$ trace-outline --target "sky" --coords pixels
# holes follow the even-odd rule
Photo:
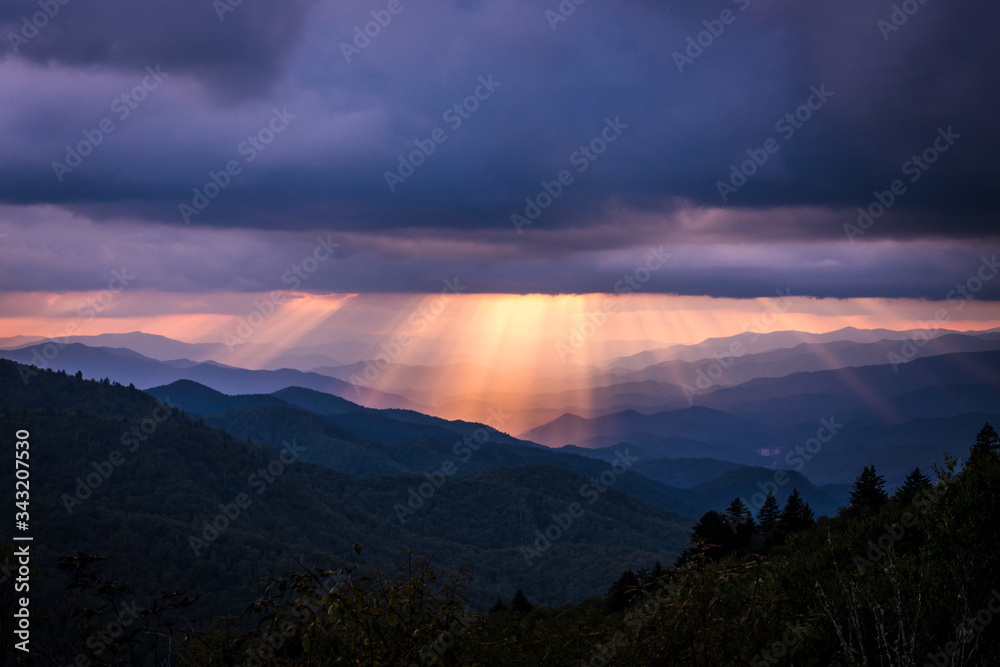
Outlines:
[[[643,294],[646,309],[679,323],[656,337],[678,342],[739,331],[743,311],[757,309],[783,291],[801,298],[789,327],[830,330],[849,323],[904,327],[929,317],[962,285],[978,303],[951,319],[958,329],[1000,326],[997,268],[998,82],[1000,7],[985,3],[752,0],[701,2],[557,2],[248,0],[52,3],[11,0],[0,8],[0,335],[52,335],[68,317],[93,332],[147,330],[189,340],[217,337],[269,293],[282,291],[286,342],[307,338],[311,327],[399,330],[400,316],[452,286],[464,311],[489,310],[487,321],[532,322],[555,340],[599,301],[568,297],[506,301],[477,295]],[[648,339],[639,316],[606,330],[620,340]],[[100,309],[78,304],[119,286]],[[567,317],[554,321],[532,315],[540,304]]]

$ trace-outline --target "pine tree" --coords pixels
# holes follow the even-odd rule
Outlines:
[[[895,498],[907,503],[913,502],[915,495],[922,490],[931,486],[932,480],[921,472],[918,466],[908,475],[895,494]]]
[[[737,526],[745,526],[754,527],[754,519],[750,511],[740,498],[736,497],[726,510],[725,518],[727,522],[735,533]]]
[[[735,549],[742,550],[750,546],[756,532],[756,527],[752,513],[738,496],[732,502],[727,509],[724,516],[731,532],[730,538]]]
[[[877,474],[875,466],[866,466],[854,482],[850,497],[852,507],[859,510],[878,510],[889,500],[885,490],[885,480],[883,476]]]
[[[491,614],[496,613],[500,613],[508,611],[508,607],[498,595],[498,597],[494,605],[491,607],[490,612]]]
[[[772,534],[777,529],[780,516],[780,510],[779,505],[772,492],[769,491],[761,508],[758,514],[758,524],[761,533],[765,535]]]
[[[692,545],[685,549],[675,562],[674,566],[679,567],[685,564],[692,554],[704,548],[705,554],[710,557],[720,557],[732,552],[735,545],[735,537],[733,532],[728,526],[724,515],[714,510],[710,510],[704,514],[693,528],[691,541]],[[695,545],[695,543],[704,543],[701,547]]]
[[[786,535],[810,528],[814,522],[814,515],[808,503],[804,502],[795,487],[792,492],[788,497],[785,506],[780,515],[778,525],[779,530],[782,535]]]
[[[628,604],[635,595],[640,582],[638,576],[630,570],[626,570],[621,576],[609,589],[607,595],[607,607],[609,611],[614,612],[622,611],[627,608]]]
[[[703,515],[697,524],[693,527],[692,541],[704,541],[710,545],[725,546],[729,546],[732,542],[732,532],[729,528],[723,515],[714,510],[710,510]]]
[[[533,607],[526,597],[522,590],[518,589],[513,598],[509,609],[514,613],[521,614],[526,614],[532,612]]]
[[[1000,437],[990,424],[986,423],[977,435],[975,443],[971,449],[970,454],[970,464],[983,459],[1000,451]]]

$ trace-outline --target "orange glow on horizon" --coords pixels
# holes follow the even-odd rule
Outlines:
[[[353,309],[373,313],[384,299],[392,299],[395,306],[368,328],[374,335],[402,333],[452,340],[497,329],[497,318],[509,320],[511,334],[518,334],[520,323],[537,322],[547,338],[566,337],[591,314],[601,312],[601,304],[611,298],[617,306],[593,338],[626,342],[655,340],[665,344],[694,344],[708,338],[734,335],[756,318],[776,310],[777,298],[738,299],[660,294],[609,295],[601,294],[551,295],[470,294],[446,295],[380,294],[316,295],[305,293],[288,293],[278,310],[316,318],[316,325],[351,303]],[[256,311],[255,302],[269,299],[270,293],[229,293],[179,294],[148,292],[122,293],[102,312],[92,311],[89,300],[100,297],[100,292],[52,293],[0,293],[0,337],[25,336],[62,337],[73,324],[77,335],[142,331],[188,342],[210,342],[222,335],[227,325]],[[963,303],[960,320],[956,304],[905,299],[819,299],[795,296],[784,299],[789,304],[768,329],[821,333],[849,326],[863,329],[880,328],[900,330],[934,325],[935,310],[944,310],[947,316],[939,326],[956,330],[982,330],[1000,327],[1000,304],[975,300]],[[262,340],[291,347],[301,335],[294,326],[276,326],[275,322],[259,331]],[[330,329],[342,324],[352,327],[356,322],[330,322]],[[433,312],[429,309],[437,301],[446,304]],[[456,318],[463,320],[463,327],[454,327]]]
[[[582,414],[594,407],[593,387],[603,385],[574,380],[610,369],[618,358],[673,345],[686,345],[751,330],[761,333],[792,330],[819,334],[847,327],[902,330],[938,327],[961,331],[1000,328],[999,304],[969,300],[959,311],[953,303],[876,299],[759,298],[742,300],[655,294],[614,295],[596,294],[568,295],[450,294],[322,295],[287,293],[275,304],[270,293],[158,294],[138,291],[119,295],[99,312],[87,312],[85,304],[100,293],[28,293],[0,295],[0,336],[55,337],[141,331],[191,343],[223,343],[214,361],[249,368],[265,368],[288,349],[326,355],[343,364],[362,362],[341,375],[368,370],[370,387],[409,398],[428,412],[447,418],[487,421],[490,409],[519,413],[519,427],[553,418],[531,402],[539,393],[559,395],[557,403]],[[517,426],[493,424],[511,433],[521,432]],[[381,368],[369,368],[368,361],[377,359]]]

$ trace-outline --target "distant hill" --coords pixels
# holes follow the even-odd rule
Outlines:
[[[593,438],[585,441],[585,447],[569,445],[557,449],[599,458],[604,458],[605,453],[624,446],[631,446],[636,454],[643,461],[659,459],[682,459],[706,457],[722,461],[745,465],[756,465],[762,462],[762,457],[757,453],[734,446],[713,444],[685,438],[658,436],[641,432],[631,432],[624,435],[619,439],[606,436]]]
[[[737,463],[708,458],[681,458],[667,459],[663,458],[640,461],[636,463],[635,471],[649,478],[669,486],[686,489],[691,488],[718,478],[727,473],[742,467]]]
[[[761,463],[762,459],[758,451],[745,449],[740,446],[709,443],[687,438],[672,436],[663,436],[640,431],[635,431],[617,435],[597,436],[580,441],[583,447],[603,449],[614,446],[635,445],[645,458],[687,458],[705,456],[716,459],[752,465]]]
[[[342,414],[360,411],[366,409],[358,404],[344,398],[319,391],[298,387],[289,387],[275,392],[270,395],[287,403],[321,415],[327,415]]]
[[[410,411],[369,409],[332,397],[299,388],[284,390],[272,396],[226,396],[187,380],[151,389],[147,393],[193,413],[202,414],[205,422],[229,433],[278,448],[292,437],[307,447],[302,459],[352,476],[371,477],[422,473],[438,469],[443,461],[463,459],[454,474],[465,475],[483,468],[546,465],[594,478],[609,468],[606,463],[513,438],[487,425],[441,419]],[[701,508],[686,501],[681,492],[629,471],[620,477],[617,487],[621,492],[665,510],[687,515],[700,513]],[[321,415],[277,400],[277,395],[294,395],[319,408],[335,406],[339,413]],[[608,461],[617,460],[623,447],[611,452]]]
[[[221,342],[203,343],[189,343],[164,336],[136,331],[128,333],[113,333],[69,336],[58,339],[58,344],[78,343],[91,347],[126,348],[153,359],[164,361],[187,358],[198,362],[213,361],[224,364],[244,367],[273,369],[292,368],[305,371],[320,366],[340,363],[337,357],[327,353],[291,350],[271,343],[244,342],[233,349]],[[38,337],[22,337],[0,339],[0,349],[10,350],[55,340]],[[350,341],[339,341],[331,345],[348,354],[355,349]],[[263,364],[257,367],[258,359]]]
[[[926,469],[943,462],[943,452],[965,457],[971,444],[955,435],[978,430],[985,421],[1000,423],[1000,350],[938,354],[897,365],[886,364],[797,373],[780,378],[757,378],[733,387],[712,387],[695,400],[708,411],[694,409],[668,410],[649,415],[626,411],[592,419],[568,414],[523,435],[550,444],[568,442],[587,449],[630,444],[643,459],[708,457],[738,463],[788,468],[787,456],[815,438],[825,419],[839,425],[835,435],[802,471],[817,484],[850,484],[867,464],[876,463],[890,484],[898,484],[916,465]],[[961,339],[942,336],[942,346]]]
[[[706,407],[697,406],[679,410],[659,412],[649,415],[630,410],[590,419],[567,414],[547,424],[522,434],[523,438],[555,446],[570,444],[580,445],[585,441],[600,436],[619,438],[628,432],[637,431],[661,437],[676,437],[698,439],[711,442],[725,439],[751,449],[765,443],[765,429],[749,420]]]
[[[899,353],[901,343],[899,339],[883,339],[873,342],[838,341],[819,343],[801,343],[793,347],[758,352],[756,344],[747,346],[743,354],[734,360],[726,356],[727,367],[717,382],[726,386],[736,385],[759,377],[781,377],[800,372],[827,370],[849,367],[886,364],[891,353]],[[687,385],[695,386],[700,376],[708,372],[711,365],[717,363],[716,359],[710,358],[693,361],[671,360],[615,375],[601,376],[603,381],[614,381],[628,387],[633,382],[669,382],[679,386]],[[965,352],[980,352],[1000,349],[1000,339],[992,335],[973,335],[951,333],[941,334],[913,349],[914,358],[919,358]],[[602,397],[595,400],[603,405]]]
[[[822,394],[834,396],[854,396],[866,399],[877,409],[879,403],[899,394],[930,387],[960,384],[982,384],[995,383],[1000,375],[1000,351],[990,351],[948,354],[916,359],[896,365],[886,362],[882,364],[811,372],[800,372],[778,378],[758,378],[733,387],[720,387],[709,390],[707,394],[696,399],[697,403],[723,410],[730,406],[773,398],[793,397],[808,394]]]
[[[635,472],[670,487],[672,493],[694,508],[699,515],[711,509],[719,510],[727,506],[735,497],[741,497],[749,506],[753,496],[764,488],[773,489],[777,499],[783,503],[792,489],[796,488],[817,513],[833,515],[839,507],[845,504],[847,486],[830,486],[818,487],[802,474],[794,470],[773,469],[705,458],[642,459],[635,464]],[[610,450],[585,450],[606,459]],[[775,482],[777,472],[781,475],[777,479],[786,481],[780,484]],[[751,506],[755,512],[759,507]]]
[[[809,503],[816,515],[834,516],[838,508],[847,504],[847,495],[832,496],[827,491],[816,486],[800,473],[793,470],[776,470],[760,467],[741,467],[730,471],[713,480],[701,484],[689,490],[691,502],[698,502],[701,506],[723,509],[736,497],[741,497],[756,516],[766,494],[766,490],[772,490],[779,503],[783,506],[793,489],[797,489],[804,500]]]
[[[715,354],[729,354],[732,343],[741,343],[751,354],[786,348],[792,348],[802,343],[825,343],[839,341],[849,341],[859,343],[873,343],[883,339],[898,340],[912,337],[919,330],[896,331],[884,329],[859,329],[852,327],[846,327],[835,331],[818,334],[795,331],[778,331],[759,334],[752,332],[746,332],[727,337],[711,338],[696,344],[686,345],[676,345],[617,358],[610,366],[630,370],[638,370],[659,363],[672,360],[694,361],[711,358]],[[957,332],[941,329],[931,331],[932,336]]]
[[[873,420],[861,420],[845,427],[843,433],[826,445],[821,456],[810,462],[803,472],[818,484],[841,483],[853,480],[861,471],[864,465],[874,465],[885,476],[887,488],[896,488],[913,468],[918,466],[929,472],[933,466],[943,464],[945,452],[965,462],[974,440],[969,434],[977,432],[985,423],[1000,424],[1000,408],[991,413],[973,412],[954,416],[918,418],[895,424],[886,424]]]
[[[267,406],[284,405],[283,401],[271,395],[263,394],[230,396],[190,380],[178,380],[168,385],[148,390],[149,393],[172,405],[178,406],[187,412],[206,415],[228,410],[249,409]]]
[[[123,384],[133,384],[140,388],[165,385],[181,379],[192,380],[226,394],[266,394],[292,386],[303,387],[352,399],[370,407],[391,407],[412,409],[421,407],[402,397],[352,385],[336,378],[291,369],[273,370],[250,370],[226,366],[212,362],[199,363],[189,360],[159,361],[126,349],[118,348],[93,348],[77,343],[71,343],[62,348],[50,359],[45,355],[54,348],[45,348],[55,344],[47,343],[3,352],[3,357],[25,364],[33,364],[70,373],[81,371],[86,378],[100,379],[105,377]]]
[[[142,593],[190,588],[203,594],[197,611],[210,614],[240,609],[256,595],[258,578],[299,568],[298,562],[335,568],[349,566],[353,542],[363,545],[367,560],[388,569],[407,563],[407,549],[434,558],[438,567],[455,570],[462,563],[474,574],[468,593],[475,608],[486,608],[500,595],[509,598],[518,587],[532,592],[532,600],[557,605],[604,593],[609,574],[656,560],[670,561],[688,541],[691,520],[620,493],[616,485],[589,504],[579,490],[589,483],[585,477],[550,465],[484,469],[467,476],[441,476],[442,482],[402,524],[397,506],[406,507],[412,490],[430,482],[424,474],[367,478],[350,477],[299,458],[283,466],[270,483],[261,482],[264,471],[279,458],[277,449],[247,441],[175,412],[145,432],[141,424],[163,410],[150,395],[134,389],[43,370],[24,385],[17,365],[0,360],[0,428],[8,433],[24,427],[32,431],[32,475],[39,488],[32,498],[38,590],[39,599],[51,600],[66,579],[54,570],[56,556],[81,551],[107,554],[109,573],[138,583]],[[574,502],[586,502],[586,512],[543,557],[528,565],[521,550]],[[248,493],[253,502],[196,556],[188,541],[241,493]],[[298,424],[311,414],[290,406],[263,406],[241,411],[243,418],[257,413],[268,424],[270,411],[283,411]],[[91,474],[99,475],[81,503],[67,512],[63,501]],[[122,460],[104,478],[97,472],[115,449]],[[131,451],[126,448],[134,427],[148,436]],[[12,489],[12,466],[0,472],[0,482]],[[608,465],[580,458],[585,463],[607,471]],[[527,452],[554,453],[522,447]]]
[[[149,388],[147,392],[186,411],[203,415],[214,415],[218,413],[252,409],[264,406],[298,407],[347,428],[352,432],[378,442],[396,444],[419,438],[436,438],[446,442],[475,434],[477,430],[484,429],[489,435],[491,442],[538,448],[542,445],[512,437],[488,425],[455,420],[451,421],[409,410],[368,408],[337,396],[301,387],[289,387],[268,395],[226,395],[189,380],[182,380],[164,386]]]

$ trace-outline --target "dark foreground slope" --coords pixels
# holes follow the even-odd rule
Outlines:
[[[701,517],[693,537],[709,534],[725,539],[689,548],[678,563],[628,570],[614,563],[647,562],[674,533],[675,517],[607,488],[590,504],[573,472],[540,466],[494,467],[447,480],[406,511],[413,491],[433,482],[423,475],[357,479],[288,457],[282,465],[278,450],[239,439],[174,413],[138,390],[45,372],[22,384],[16,366],[0,361],[0,434],[30,431],[31,628],[33,654],[24,657],[13,650],[11,573],[0,588],[0,664],[13,664],[16,655],[38,665],[167,664],[230,667],[235,665],[422,664],[538,665],[547,664],[721,665],[999,664],[1000,564],[993,527],[1000,512],[1000,436],[984,425],[964,466],[951,461],[929,479],[914,472],[890,498],[875,471],[858,479],[851,503],[834,517],[812,521],[786,500],[777,522],[736,522],[729,532],[720,508]],[[92,579],[87,557],[75,559],[78,587],[58,597],[71,575],[53,568],[55,555],[79,550],[104,552],[103,575],[131,583],[134,590]],[[199,597],[192,605],[170,612],[174,626],[155,622],[162,617],[155,591],[180,587]],[[537,604],[558,596],[578,599],[591,590],[608,593],[558,608]],[[473,576],[466,591],[452,585],[463,563]],[[485,594],[503,599],[487,613],[477,613]],[[259,606],[240,618],[248,600],[263,592]],[[302,563],[339,570],[316,572],[311,582]],[[261,588],[257,578],[295,572]],[[12,465],[0,478],[0,484],[13,490]],[[3,540],[0,562],[11,564],[9,541]],[[419,562],[419,554],[434,554],[433,572]],[[217,535],[203,531],[206,516],[219,524]],[[516,584],[528,595],[503,593]],[[192,532],[205,541],[191,549]]]
[[[0,360],[0,431],[8,437],[20,428],[31,432],[31,530],[41,604],[50,604],[64,579],[53,570],[57,556],[79,551],[106,554],[108,573],[136,582],[149,591],[184,589],[203,593],[196,609],[203,617],[239,608],[254,596],[259,578],[298,568],[299,561],[334,568],[349,565],[354,544],[363,545],[367,560],[387,569],[406,562],[410,553],[435,557],[435,563],[450,570],[465,565],[473,574],[468,596],[479,607],[519,588],[539,587],[538,600],[557,605],[604,592],[608,571],[674,557],[686,544],[691,521],[610,490],[591,505],[578,492],[588,480],[569,472],[532,466],[484,471],[466,477],[436,476],[436,487],[423,474],[360,480],[303,460],[302,444],[289,437],[285,451],[241,439],[205,425],[135,389],[43,371],[24,383],[16,365]],[[576,501],[588,508],[543,556],[528,564],[521,550]],[[0,472],[0,485],[13,490],[13,468],[7,465]],[[409,489],[423,490],[428,497],[413,500]]]

